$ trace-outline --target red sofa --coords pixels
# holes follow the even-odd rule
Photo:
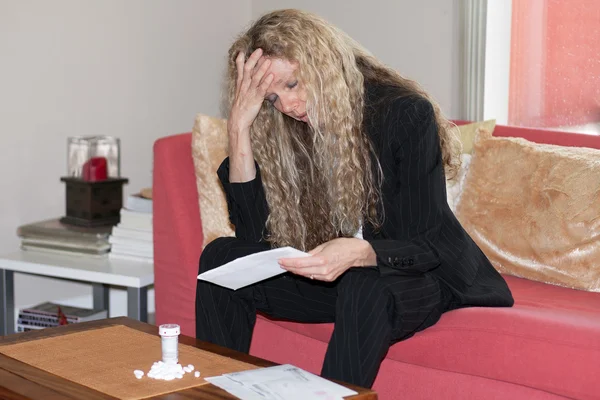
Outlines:
[[[507,276],[507,280],[516,301],[513,308],[469,308],[447,312],[435,326],[391,347],[383,363],[373,387],[382,399],[600,399],[600,293],[583,292]],[[202,231],[191,151],[191,133],[157,139],[154,148],[154,239],[156,323],[177,323],[181,325],[183,334],[195,336],[195,299],[196,279],[202,239]],[[329,338],[332,332],[332,324],[304,324],[278,321],[259,316],[252,341],[251,354],[280,363],[291,363],[315,373],[319,372]],[[539,130],[497,126],[493,135],[523,137],[535,142],[600,148],[600,137]]]

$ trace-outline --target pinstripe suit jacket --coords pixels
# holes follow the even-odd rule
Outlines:
[[[381,211],[384,215],[383,226],[376,232],[370,224],[363,226],[363,238],[370,242],[377,256],[377,267],[382,277],[393,275],[433,274],[443,281],[453,294],[452,309],[469,305],[490,306],[511,306],[514,301],[504,280],[459,223],[447,203],[445,177],[437,128],[432,105],[427,99],[412,97],[400,97],[395,88],[366,84],[365,92],[364,131],[368,134],[383,172]],[[268,209],[257,164],[257,177],[248,183],[229,183],[229,164],[227,158],[220,167],[218,173],[226,194],[231,222],[236,226],[236,237],[254,241],[262,241]]]

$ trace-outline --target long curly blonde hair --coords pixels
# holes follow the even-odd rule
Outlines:
[[[264,15],[233,43],[229,51],[228,73],[229,99],[230,107],[235,97],[237,71],[235,60],[241,50],[248,56],[257,48],[261,48],[264,55],[298,63],[297,76],[307,90],[307,109],[310,125],[300,122],[278,111],[266,100],[250,130],[254,156],[259,166],[269,208],[269,216],[267,222],[268,240],[273,247],[292,246],[306,251],[337,237],[353,237],[362,224],[369,223],[376,229],[381,226],[382,215],[378,214],[381,194],[381,169],[363,127],[364,83],[368,81],[396,87],[399,97],[416,95],[428,99],[432,102],[438,127],[444,163],[449,176],[454,176],[458,168],[455,141],[449,131],[450,124],[441,114],[437,105],[416,83],[405,78],[383,64],[347,35],[318,16],[298,10],[289,9],[275,11]]]

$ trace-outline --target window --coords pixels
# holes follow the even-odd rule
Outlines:
[[[600,0],[488,0],[487,7],[485,65],[484,118],[495,118],[502,124],[572,131],[600,135]]]

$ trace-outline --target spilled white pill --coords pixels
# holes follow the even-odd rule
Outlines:
[[[194,375],[196,378],[200,377],[200,372],[199,371],[195,371]]]
[[[184,367],[180,364],[166,363],[159,361],[153,364],[150,370],[147,375],[150,378],[160,380],[165,380],[169,381],[175,379],[182,379],[185,373],[189,373],[193,371],[193,365],[189,365]]]

